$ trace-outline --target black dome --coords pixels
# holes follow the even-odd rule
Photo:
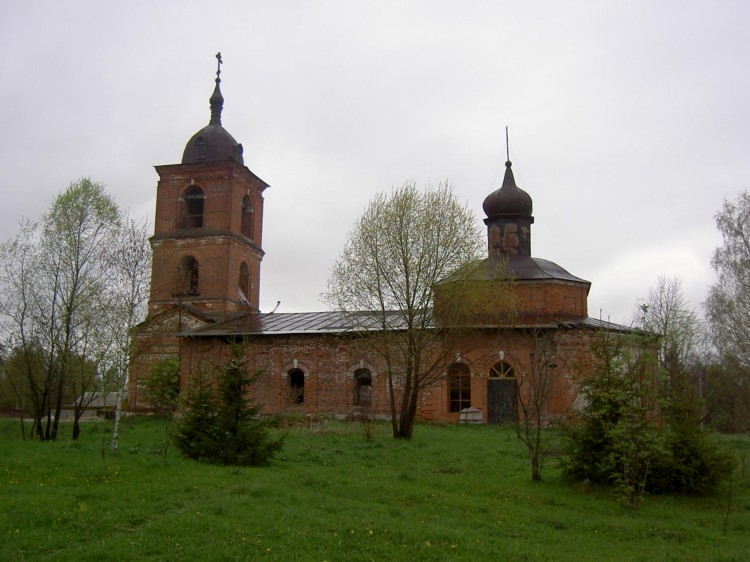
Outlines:
[[[511,162],[507,161],[504,179],[501,188],[488,195],[483,203],[483,208],[488,218],[504,215],[525,216],[532,216],[533,204],[530,195],[516,186],[515,181],[511,167]]]
[[[186,145],[182,160],[182,164],[188,164],[231,160],[244,165],[243,154],[243,148],[221,124],[214,123],[205,127],[193,135]]]

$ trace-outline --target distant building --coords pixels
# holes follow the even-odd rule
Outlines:
[[[157,166],[158,181],[153,254],[152,282],[148,318],[140,325],[135,348],[140,350],[131,371],[130,408],[137,409],[147,406],[142,385],[155,361],[171,356],[180,358],[183,385],[204,365],[225,361],[232,341],[245,340],[251,368],[266,371],[253,391],[265,414],[289,411],[349,416],[364,411],[385,415],[389,412],[386,379],[379,358],[346,333],[346,318],[339,312],[291,313],[261,313],[259,309],[260,269],[263,254],[263,194],[268,185],[244,165],[242,146],[221,125],[222,98],[218,71],[211,103],[211,122],[188,141],[180,164]],[[597,329],[626,330],[588,317],[587,300],[590,284],[550,261],[531,256],[532,198],[517,186],[508,161],[502,187],[486,197],[483,204],[488,235],[488,257],[472,272],[471,279],[491,283],[505,283],[510,274],[516,314],[513,326],[493,326],[491,309],[467,346],[446,369],[444,377],[422,392],[418,415],[425,420],[458,421],[461,410],[472,408],[472,416],[490,424],[518,418],[518,383],[522,374],[532,370],[531,356],[541,333],[555,337],[555,385],[547,414],[561,416],[576,397],[575,377],[591,366],[590,339]]]

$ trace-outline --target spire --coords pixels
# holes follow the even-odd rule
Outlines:
[[[501,188],[502,187],[513,187],[517,188],[515,180],[511,166],[512,166],[512,162],[508,159],[505,163],[506,170]]]
[[[211,116],[209,125],[221,125],[221,114],[223,107],[224,99],[220,90],[220,83],[221,81],[220,76],[222,60],[221,54],[219,51],[216,55],[217,61],[217,70],[215,82],[216,84],[214,91],[210,99]]]
[[[506,160],[505,165],[506,169],[503,181],[502,187],[509,186],[517,187],[515,181],[513,173],[511,168],[512,164],[510,160],[509,151],[509,139],[508,128],[507,124],[505,128],[506,138]]]

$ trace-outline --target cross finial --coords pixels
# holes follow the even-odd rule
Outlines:
[[[220,79],[221,65],[223,63],[221,55],[220,51],[219,53],[218,51],[216,55],[217,63],[217,80]]]
[[[508,128],[507,124],[505,128],[506,138],[506,161],[510,161],[509,152],[509,141]]]

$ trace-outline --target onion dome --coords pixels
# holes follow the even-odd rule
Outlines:
[[[218,67],[215,81],[216,85],[210,100],[211,117],[209,125],[205,127],[193,135],[186,145],[183,155],[182,164],[189,164],[220,161],[230,160],[244,165],[242,145],[236,141],[226,129],[221,125],[221,116],[224,100],[220,90],[220,70],[222,62],[220,53],[217,53]]]
[[[488,195],[483,203],[483,208],[488,218],[500,216],[531,216],[533,206],[531,197],[523,190],[517,187],[511,167],[512,163],[508,160],[505,164],[506,168],[504,179],[501,188]]]

